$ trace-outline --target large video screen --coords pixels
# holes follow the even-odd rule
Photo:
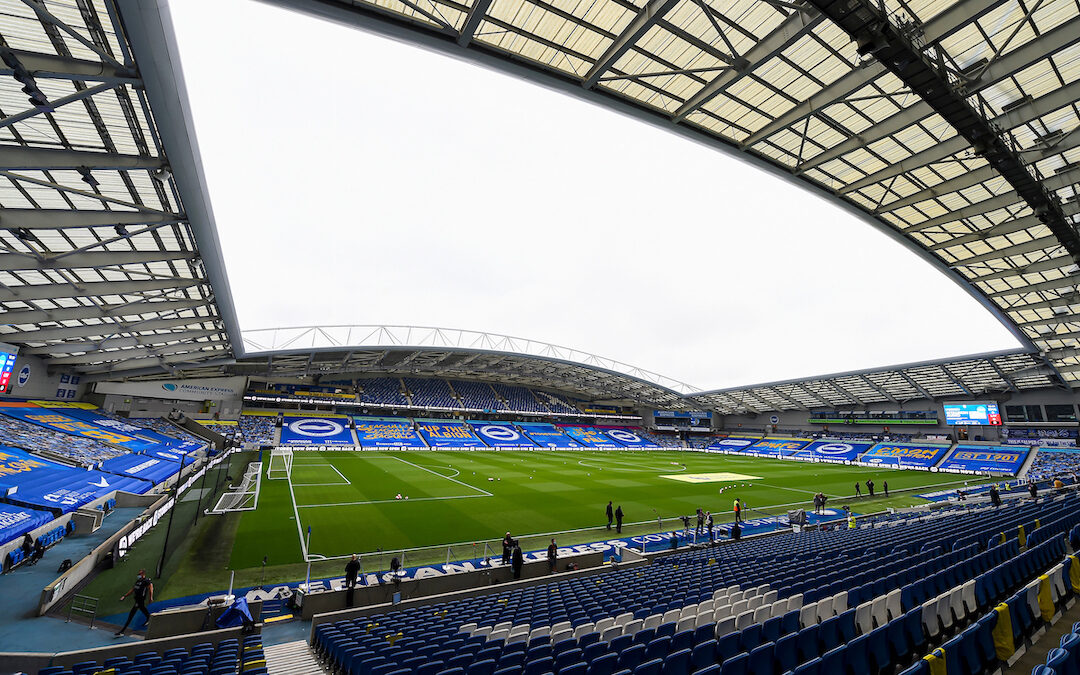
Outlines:
[[[0,393],[10,393],[12,384],[11,380],[16,358],[17,349],[0,342]]]
[[[1001,426],[1002,422],[998,404],[994,402],[978,402],[974,403],[943,403],[946,424],[951,425]]]

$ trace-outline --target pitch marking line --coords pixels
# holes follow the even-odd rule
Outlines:
[[[587,468],[600,469],[607,469],[612,471],[631,472],[674,471],[686,471],[686,466],[682,464],[659,467],[641,465],[630,462],[621,462],[618,460],[596,458],[579,460],[578,464]],[[589,462],[603,464],[597,467]],[[624,466],[610,466],[610,464],[621,464]]]
[[[453,478],[445,476],[425,467],[418,465],[395,456],[392,456],[393,459],[422,470],[470,489],[482,493],[480,496],[486,496],[490,497],[495,495],[487,491],[468,484]]]
[[[327,483],[300,483],[292,484],[296,487],[323,486],[330,486],[351,485],[351,481],[347,478],[332,464],[328,464],[324,466],[328,466],[331,468],[340,476],[344,483],[339,482]]]
[[[297,526],[299,540],[302,552],[302,559],[306,561],[308,560],[308,553],[303,534],[303,529],[299,515],[297,504],[291,478],[291,471],[288,480],[289,487],[294,511],[294,515]]]
[[[297,508],[316,508],[341,506],[364,505],[387,503],[406,503],[424,501],[457,500],[471,498],[480,498],[493,495],[475,494],[452,496],[413,498],[407,500],[401,499],[390,499],[362,501],[321,504],[301,505]]]

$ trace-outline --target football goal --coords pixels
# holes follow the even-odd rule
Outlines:
[[[266,476],[268,480],[274,480],[287,479],[291,477],[291,469],[293,461],[293,451],[289,448],[280,447],[272,449]]]
[[[248,466],[242,479],[238,485],[229,487],[228,491],[221,495],[213,509],[204,512],[208,514],[221,514],[230,512],[255,510],[257,506],[262,477],[262,462],[252,462]]]

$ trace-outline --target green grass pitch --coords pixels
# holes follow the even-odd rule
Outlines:
[[[508,529],[516,536],[537,535],[522,542],[525,547],[543,548],[545,534],[559,532],[560,545],[607,539],[604,507],[610,498],[627,516],[623,535],[658,531],[657,516],[669,519],[694,512],[698,506],[714,512],[717,524],[730,521],[733,498],[739,497],[751,507],[750,517],[781,513],[790,505],[811,508],[811,496],[820,490],[831,497],[830,506],[840,507],[854,493],[854,483],[872,477],[880,490],[887,479],[893,498],[851,503],[856,513],[924,502],[914,493],[975,480],[970,476],[892,470],[677,451],[447,451],[373,452],[296,450],[290,480],[263,480],[258,510],[241,515],[228,564],[232,569],[257,568],[265,555],[272,566],[304,562],[302,537],[311,526],[309,554],[316,559],[362,553],[431,547],[430,558],[445,557],[446,545],[455,544],[454,555],[482,554],[483,542],[497,542]],[[701,482],[681,480],[689,475],[726,473],[752,477]],[[406,559],[419,564],[423,556],[417,551]],[[737,485],[720,494],[720,487]],[[398,493],[410,499],[395,500]],[[676,527],[671,519],[664,528]]]

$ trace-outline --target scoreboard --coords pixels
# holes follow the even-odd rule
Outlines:
[[[0,393],[6,394],[11,392],[13,372],[18,350],[16,347],[0,342]]]
[[[947,403],[943,404],[946,424],[956,425],[1001,426],[1002,422],[998,405],[995,401],[959,404]]]

